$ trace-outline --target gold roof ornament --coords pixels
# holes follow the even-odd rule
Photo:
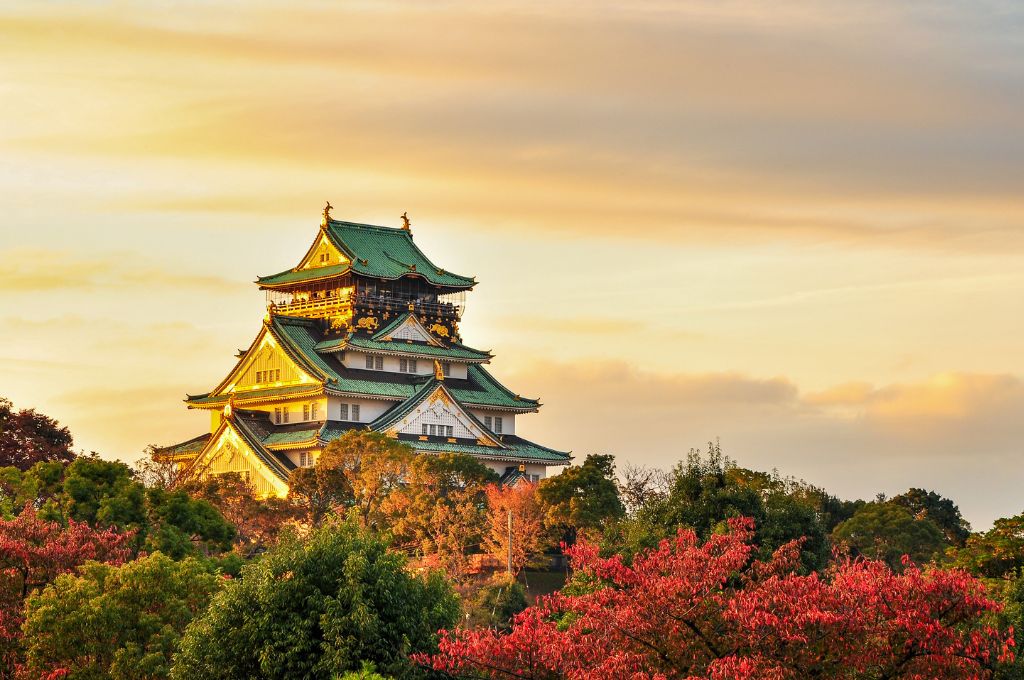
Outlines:
[[[229,397],[228,401],[225,405],[223,409],[223,416],[227,419],[231,419],[233,414],[234,404],[234,394],[232,393]]]
[[[439,360],[435,359],[434,362],[434,366],[435,378],[439,381],[443,382],[445,378],[443,367]]]
[[[411,231],[411,224],[406,211],[400,216],[403,222],[402,229],[407,231]]]
[[[330,216],[330,212],[333,208],[333,207],[328,200],[323,210],[322,217],[321,226],[326,227],[331,218]]]

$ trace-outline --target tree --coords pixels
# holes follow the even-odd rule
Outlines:
[[[989,578],[1004,578],[1024,575],[1024,514],[1008,518],[997,519],[989,531],[970,536],[963,547],[950,550],[948,560],[953,566],[964,569],[977,576]]]
[[[332,461],[324,462],[319,459],[313,467],[299,468],[292,471],[289,480],[288,500],[294,507],[300,519],[313,528],[321,526],[324,520],[331,512],[351,505],[354,499],[351,485],[343,469]]]
[[[398,548],[433,559],[454,580],[463,578],[468,566],[470,549],[479,545],[486,526],[486,511],[485,486],[498,481],[498,475],[474,458],[463,454],[443,454],[415,456],[409,465],[407,483],[390,494],[381,505],[381,513]]]
[[[522,482],[513,486],[490,485],[486,488],[488,529],[483,542],[484,549],[504,565],[509,555],[509,520],[511,516],[511,559],[512,575],[516,574],[533,561],[541,551],[542,541],[543,510],[537,499],[537,488],[534,484]]]
[[[193,498],[184,490],[169,491],[158,488],[145,490],[146,502],[146,533],[144,546],[149,551],[160,551],[176,559],[198,554],[206,556],[231,550],[236,533],[235,529],[209,501]]]
[[[947,545],[942,532],[930,519],[915,519],[904,507],[888,502],[872,502],[862,507],[848,520],[838,525],[832,534],[833,542],[847,545],[857,554],[873,559],[885,560],[892,568],[899,569],[905,555],[918,564],[927,562],[943,551]]]
[[[671,475],[664,470],[626,463],[623,467],[618,481],[619,495],[629,516],[634,516],[643,509],[663,500],[667,496],[671,482]]]
[[[171,676],[179,680],[229,678],[328,678],[361,668],[365,660],[373,663],[382,675],[402,676],[411,670],[407,654],[436,649],[436,631],[457,621],[460,606],[447,582],[435,572],[420,577],[408,573],[404,556],[388,549],[386,543],[358,525],[355,516],[346,522],[334,521],[311,533],[307,540],[284,539],[257,561],[243,568],[241,580],[229,582],[202,616],[187,627]]]
[[[537,489],[538,498],[544,507],[546,524],[550,527],[560,529],[567,541],[572,541],[579,530],[599,531],[610,520],[625,516],[625,508],[620,498],[615,476],[614,457],[610,455],[588,455],[582,466],[566,468],[561,474],[542,480]]]
[[[296,505],[278,497],[257,498],[250,483],[236,473],[225,473],[187,482],[181,488],[194,498],[211,503],[236,530],[235,543],[245,555],[249,556],[275,543],[282,527],[298,515]]]
[[[951,500],[942,496],[935,492],[917,488],[911,488],[906,492],[893,498],[889,501],[904,508],[916,519],[928,519],[937,525],[942,531],[948,543],[954,546],[963,546],[971,532],[970,524],[963,518],[957,505]]]
[[[1012,659],[1010,634],[987,625],[984,618],[999,609],[997,603],[986,597],[981,583],[961,572],[910,568],[898,575],[881,561],[842,559],[821,575],[795,573],[799,551],[795,542],[785,545],[768,561],[752,560],[754,531],[750,519],[733,519],[726,535],[715,535],[702,544],[693,530],[684,530],[627,566],[620,557],[599,558],[597,548],[584,542],[569,550],[578,580],[591,584],[576,594],[556,593],[515,617],[511,632],[460,630],[445,633],[438,654],[416,657],[431,668],[464,677],[521,679],[646,677],[797,680],[804,678],[982,678],[998,661]]]
[[[390,494],[403,486],[415,455],[411,447],[383,434],[367,430],[349,430],[339,438],[330,442],[316,462],[315,469],[341,471],[351,487],[351,498],[348,503],[364,526],[381,526],[381,505]]]
[[[24,471],[41,461],[59,461],[66,462],[74,459],[75,455],[72,451],[73,439],[67,427],[63,427],[55,420],[32,409],[14,410],[12,402],[5,398],[0,397],[0,467],[12,466]]]
[[[81,522],[69,521],[67,526],[40,518],[32,506],[27,506],[14,519],[0,519],[0,663],[0,678],[7,677],[2,669],[14,669],[22,619],[22,603],[30,593],[43,587],[61,574],[67,573],[88,560],[103,561],[118,564],[130,555],[128,545],[133,533],[119,533],[112,530],[98,531]]]
[[[801,537],[801,561],[806,570],[820,569],[828,560],[829,548],[826,534],[821,524],[823,493],[805,483],[768,473],[741,468],[723,454],[718,443],[709,443],[706,453],[691,449],[685,461],[677,464],[670,475],[668,492],[664,497],[653,501],[638,511],[624,526],[616,527],[609,543],[622,542],[627,556],[639,550],[652,548],[661,539],[673,536],[680,527],[693,528],[701,539],[723,530],[731,518],[743,516],[753,518],[756,523],[757,555],[766,560],[778,547]]]
[[[224,580],[194,558],[176,562],[158,552],[146,557],[117,567],[93,562],[81,567],[79,575],[64,574],[27,602],[25,628],[26,670],[35,677],[54,677],[60,673],[70,679],[98,677],[125,680],[165,678],[169,676],[172,655],[187,624],[205,610]]]
[[[528,607],[525,588],[515,580],[507,575],[499,573],[476,591],[467,607],[467,625],[473,627],[483,627],[506,630],[510,630],[513,617]]]

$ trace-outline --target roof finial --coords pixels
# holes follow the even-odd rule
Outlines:
[[[403,222],[402,229],[410,232],[411,225],[410,221],[407,215],[407,211],[400,216]]]
[[[444,368],[440,361],[435,359],[434,362],[435,375],[435,379],[443,382],[445,378]]]
[[[330,219],[330,212],[333,207],[328,200],[323,210],[322,217],[321,225],[326,227]]]

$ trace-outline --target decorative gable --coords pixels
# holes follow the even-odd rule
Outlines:
[[[254,345],[245,355],[215,394],[298,384],[313,384],[321,382],[305,371],[283,350],[275,337],[264,328]]]
[[[398,434],[423,435],[425,425],[427,434],[436,434],[463,439],[474,439],[485,445],[494,446],[500,445],[488,431],[477,423],[474,418],[455,401],[440,383],[435,389],[401,419],[384,431],[389,434]],[[447,429],[438,430],[439,426]]]
[[[375,340],[386,341],[403,341],[424,342],[436,346],[441,346],[437,339],[433,337],[429,331],[425,328],[413,314],[409,314],[405,317],[404,321],[386,334],[374,338]]]
[[[261,460],[235,428],[234,424],[226,421],[190,466],[190,471],[202,478],[214,475],[229,473],[236,473],[252,485],[257,495],[261,497],[276,496],[283,497],[287,495],[288,489],[287,483],[281,479]]]
[[[325,233],[321,231],[316,240],[296,269],[309,269],[314,268],[349,264],[350,260],[336,247],[331,242]]]

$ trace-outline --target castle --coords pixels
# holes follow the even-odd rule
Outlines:
[[[570,454],[536,444],[516,435],[517,416],[538,411],[540,402],[512,392],[496,380],[485,367],[494,355],[462,344],[459,328],[466,293],[476,285],[475,279],[452,273],[433,264],[415,244],[407,215],[398,229],[331,219],[328,202],[314,241],[296,267],[255,281],[267,296],[267,313],[252,345],[238,353],[236,366],[209,393],[186,396],[187,407],[211,412],[210,432],[162,450],[162,457],[199,476],[235,472],[247,479],[260,496],[286,496],[290,471],[314,464],[324,445],[351,429],[370,429],[405,442],[419,454],[458,453],[469,454],[500,474],[505,482],[543,479],[549,466],[567,466]]]

